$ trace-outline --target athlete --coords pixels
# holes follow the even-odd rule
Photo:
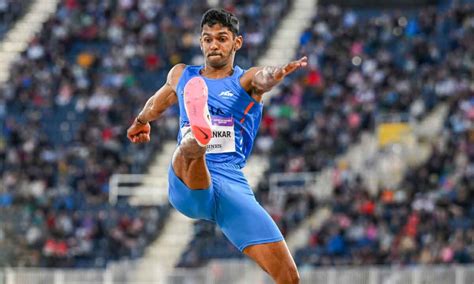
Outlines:
[[[273,279],[277,283],[299,283],[299,275],[295,263],[277,226],[268,214],[256,200],[248,183],[241,170],[250,154],[259,126],[262,114],[262,95],[276,85],[287,75],[299,68],[308,65],[306,56],[281,67],[253,67],[245,71],[234,64],[235,53],[242,47],[243,39],[239,32],[239,21],[233,14],[221,9],[210,9],[202,16],[200,44],[205,60],[204,66],[190,66],[183,64],[177,64],[169,71],[166,83],[149,99],[128,130],[127,136],[134,143],[145,143],[150,141],[150,122],[158,118],[168,108],[178,102],[180,110],[180,130],[178,134],[178,144],[169,169],[169,201],[180,212],[191,218],[210,220],[217,223],[229,240],[241,251],[259,264]]]

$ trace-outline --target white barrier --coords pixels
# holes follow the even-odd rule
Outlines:
[[[263,284],[272,283],[271,279],[252,262],[239,260],[232,260],[228,261],[215,261],[202,268],[194,269],[176,269],[168,273],[149,273],[154,277],[147,279],[132,279],[134,265],[130,263],[129,270],[121,266],[117,267],[111,266],[107,269],[50,269],[28,268],[7,268],[0,270],[0,284],[117,284],[206,284],[259,283]],[[326,267],[320,268],[300,267],[301,284],[308,284],[321,283],[328,284],[428,284],[474,284],[474,265],[464,266],[454,265],[450,266],[438,265],[436,266],[387,267]],[[149,269],[153,269],[154,265],[150,264]]]

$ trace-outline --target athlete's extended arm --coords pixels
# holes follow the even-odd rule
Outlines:
[[[177,64],[169,71],[166,83],[152,96],[148,100],[143,108],[127,131],[127,136],[132,143],[145,143],[150,141],[150,134],[151,128],[149,122],[155,120],[161,116],[164,111],[177,102],[176,90],[176,86],[185,64]]]
[[[241,84],[248,93],[255,99],[260,102],[262,99],[262,94],[269,91],[276,85],[282,81],[284,77],[301,67],[307,67],[307,57],[305,56],[297,60],[289,63],[281,67],[270,66],[260,67],[254,67],[249,69],[244,75],[241,80]]]

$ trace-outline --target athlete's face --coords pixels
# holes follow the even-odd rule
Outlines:
[[[243,40],[241,36],[235,36],[228,27],[224,27],[220,24],[216,24],[212,26],[204,25],[202,29],[200,41],[202,51],[205,58],[206,64],[216,68],[220,68],[226,65],[230,62],[232,65],[234,57],[236,51],[241,48]]]

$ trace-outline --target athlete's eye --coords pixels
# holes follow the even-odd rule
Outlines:
[[[218,40],[221,42],[225,42],[227,39],[228,38],[222,37]]]
[[[212,40],[210,38],[206,38],[203,40],[207,43],[210,43]]]

